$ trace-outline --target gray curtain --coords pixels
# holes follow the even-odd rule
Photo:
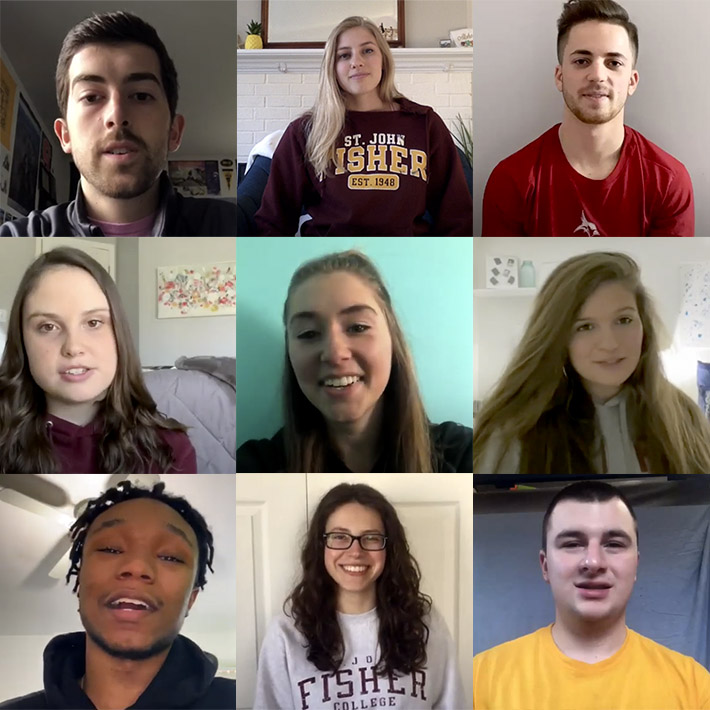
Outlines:
[[[638,576],[628,608],[626,622],[629,627],[661,644],[695,659],[710,670],[710,507],[706,504],[651,507],[636,506],[632,500],[639,523],[640,556]],[[500,505],[492,506],[498,512],[486,512],[485,496],[474,496],[473,599],[473,654],[531,632],[554,621],[555,609],[549,585],[543,580],[538,560],[541,543],[541,528],[544,511],[518,512],[515,492],[508,495],[508,512],[500,512]]]

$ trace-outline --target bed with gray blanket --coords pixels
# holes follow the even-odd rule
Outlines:
[[[236,474],[236,358],[216,357],[180,357],[171,369],[145,369],[143,373],[146,385],[157,404],[160,413],[175,419],[188,427],[188,435],[196,451],[198,473]]]

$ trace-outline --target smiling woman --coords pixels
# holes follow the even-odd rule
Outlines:
[[[337,710],[360,707],[457,710],[466,706],[457,670],[453,643],[445,622],[432,606],[431,599],[420,591],[420,567],[410,552],[405,531],[392,504],[380,492],[366,485],[343,483],[329,490],[320,500],[310,522],[301,553],[301,577],[284,605],[284,614],[274,619],[266,634],[260,653],[254,710],[288,709]]]
[[[140,365],[116,286],[107,272],[93,259],[78,249],[59,247],[40,256],[25,272],[12,305],[6,348],[0,367],[0,473],[142,473],[196,473],[196,454],[183,425],[160,414],[143,381]]]
[[[281,471],[304,472],[471,472],[471,429],[453,422],[432,424],[428,419],[417,384],[413,360],[389,294],[374,264],[363,253],[354,250],[326,255],[300,265],[291,279],[283,312],[285,355],[282,397],[284,404],[284,428],[270,440],[249,440],[237,451],[237,470],[254,472]]]
[[[525,474],[669,474],[708,473],[710,469],[710,427],[697,404],[665,378],[659,354],[659,321],[649,294],[641,282],[639,267],[632,258],[622,253],[594,252],[568,259],[555,269],[540,290],[522,340],[499,382],[478,415],[474,435],[474,473]]]

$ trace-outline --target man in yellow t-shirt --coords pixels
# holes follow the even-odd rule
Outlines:
[[[555,623],[481,653],[473,658],[473,710],[710,710],[710,673],[694,659],[671,650],[629,629],[625,623],[626,608],[636,579],[638,564],[638,525],[633,509],[621,491],[601,481],[580,481],[564,488],[552,500],[543,519],[542,549],[539,553],[543,579],[550,585],[556,608]]]

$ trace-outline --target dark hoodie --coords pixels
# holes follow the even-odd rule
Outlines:
[[[52,415],[47,415],[46,419],[50,440],[54,451],[59,459],[62,473],[102,473],[98,469],[98,451],[102,433],[100,419],[96,419],[84,426],[79,426]],[[196,453],[186,433],[158,428],[158,434],[172,448],[175,464],[169,469],[163,472],[155,466],[148,473],[188,473],[193,474],[197,472]]]
[[[211,654],[202,651],[194,642],[183,636],[179,635],[174,642],[162,667],[144,692],[129,709],[159,710],[164,709],[234,710],[236,706],[236,681],[214,677],[217,669],[217,659]],[[95,706],[81,688],[79,683],[85,672],[85,633],[77,632],[55,637],[47,646],[44,653],[44,690],[0,704],[0,708],[35,710],[54,709],[95,710]]]
[[[430,437],[432,449],[437,459],[436,472],[472,472],[472,429],[456,423],[449,421],[438,424],[430,424]],[[241,445],[237,452],[237,472],[284,472],[287,464],[283,430],[281,428],[272,439],[250,440]],[[325,465],[326,472],[351,472],[333,450],[329,448]],[[398,472],[396,464],[388,460],[387,455],[383,453],[372,467],[372,472]]]
[[[160,177],[160,193],[158,210],[151,234],[147,236],[235,236],[238,211],[233,203],[215,198],[189,198],[175,192],[167,173],[163,172]],[[11,236],[104,236],[100,227],[89,220],[85,199],[79,182],[75,199],[70,202],[50,207],[43,211],[33,210],[28,216],[0,225],[0,237]]]

